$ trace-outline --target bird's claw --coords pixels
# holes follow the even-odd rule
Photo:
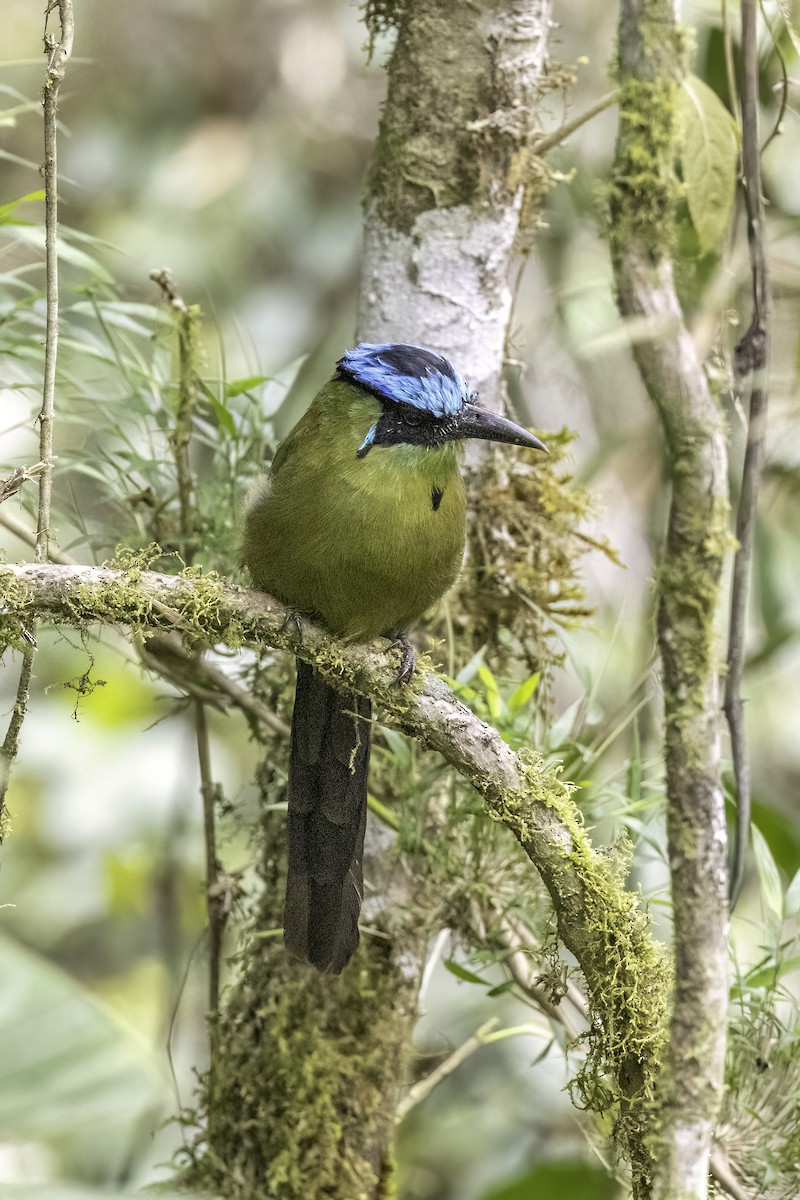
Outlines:
[[[417,659],[416,651],[407,638],[401,635],[396,638],[390,645],[389,650],[399,650],[401,658],[400,667],[394,682],[395,686],[401,686],[407,684],[413,676],[416,667]]]
[[[288,610],[281,625],[283,631],[289,626],[293,624],[295,632],[298,641],[302,643],[302,623],[301,614],[295,610]]]

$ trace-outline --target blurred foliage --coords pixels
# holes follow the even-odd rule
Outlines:
[[[372,62],[357,9],[343,0],[144,0],[131,7],[80,0],[77,50],[62,97],[62,329],[57,416],[56,532],[61,549],[84,561],[102,561],[120,544],[182,551],[172,436],[178,395],[174,316],[158,302],[148,271],[168,261],[185,297],[210,314],[202,342],[191,459],[197,486],[197,562],[234,574],[240,496],[353,334],[360,230],[359,194],[384,88],[380,65],[398,6],[372,3]],[[0,882],[3,917],[0,1060],[4,1099],[0,1175],[7,1196],[84,1200],[85,1189],[45,1186],[47,1179],[128,1188],[168,1174],[168,1158],[193,1131],[173,1125],[152,1133],[163,1113],[191,1104],[193,1071],[205,1062],[203,846],[192,735],[175,688],[142,673],[124,641],[107,630],[97,644],[41,632],[33,704],[9,798],[11,823]],[[665,515],[661,443],[616,312],[602,231],[603,189],[614,145],[614,112],[607,111],[571,137],[549,160],[568,182],[550,192],[536,250],[518,277],[509,384],[517,414],[540,429],[573,430],[557,439],[558,523],[579,522],[585,550],[580,577],[565,574],[537,512],[555,475],[532,476],[513,458],[484,510],[483,533],[507,542],[506,570],[489,577],[467,624],[453,598],[433,628],[433,651],[462,697],[515,747],[533,743],[581,784],[577,798],[597,841],[611,844],[623,828],[635,843],[634,874],[667,935],[658,680],[653,677],[650,582]],[[425,898],[449,929],[427,987],[414,1071],[421,1078],[494,1015],[519,1034],[485,1045],[408,1115],[399,1137],[403,1200],[498,1200],[555,1194],[613,1197],[615,1185],[590,1159],[563,1091],[583,1053],[541,1019],[512,977],[496,933],[510,919],[523,935],[535,970],[554,995],[565,979],[544,905],[516,846],[436,757],[395,730],[378,730],[373,788],[405,846],[423,851]],[[735,1011],[723,1145],[753,1185],[777,1197],[797,1157],[798,867],[800,596],[798,592],[800,137],[796,106],[798,4],[766,5],[774,36],[762,38],[761,87],[765,131],[778,119],[783,58],[789,71],[789,108],[764,157],[775,306],[770,440],[758,535],[746,685],[758,829],[746,895],[732,927]],[[44,323],[39,127],[39,18],[23,0],[6,0],[0,104],[0,247],[1,477],[34,462]],[[729,419],[735,467],[745,438],[729,360],[749,307],[741,202],[734,201],[736,238],[722,237],[733,150],[720,8],[698,0],[683,15],[697,29],[690,103],[682,170],[677,273],[683,301]],[[281,724],[254,737],[241,719],[211,713],[214,766],[227,798],[219,850],[226,869],[252,877],[258,801],[282,808],[286,752]],[[560,14],[553,55],[578,66],[568,117],[605,94],[615,12],[583,1]],[[291,664],[269,651],[223,663],[286,723],[290,714]],[[557,673],[521,647],[527,620],[531,642],[556,627]],[[29,483],[2,508],[30,525],[36,491]],[[28,547],[3,529],[7,557],[24,557]],[[17,675],[13,659],[2,674],[7,711]],[[515,602],[519,574],[543,589]],[[565,115],[555,94],[545,116],[554,129]],[[495,523],[512,495],[514,522]]]

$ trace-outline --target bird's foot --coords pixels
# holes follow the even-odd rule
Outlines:
[[[417,664],[417,654],[409,640],[403,635],[398,635],[390,646],[389,650],[399,650],[401,658],[400,667],[394,682],[397,687],[408,683],[412,677]]]
[[[283,630],[287,629],[290,625],[293,626],[298,641],[302,643],[302,614],[298,611],[291,609],[287,611],[280,628]]]

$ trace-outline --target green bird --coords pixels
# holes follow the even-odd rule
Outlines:
[[[466,439],[481,439],[546,450],[544,444],[525,429],[477,404],[477,397],[445,358],[416,344],[361,344],[338,360],[336,372],[277,450],[269,473],[251,496],[246,507],[243,556],[256,587],[278,597],[294,612],[311,616],[341,638],[355,642],[385,635],[404,651],[398,682],[409,680],[416,658],[407,640],[408,629],[449,589],[461,567],[466,535],[466,493],[460,470]],[[288,782],[288,870],[284,917],[285,944],[291,953],[326,972],[340,973],[358,946],[371,731],[371,701],[331,685],[312,667],[298,660]]]

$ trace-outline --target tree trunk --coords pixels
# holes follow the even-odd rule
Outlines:
[[[669,460],[672,494],[666,543],[658,573],[658,638],[663,670],[668,841],[674,915],[675,971],[670,1037],[670,1062],[660,1082],[663,1110],[654,1191],[659,1200],[703,1200],[707,1195],[712,1134],[723,1093],[728,1001],[726,826],[720,773],[719,705],[714,627],[720,601],[720,578],[724,554],[729,546],[726,442],[723,418],[685,324],[673,282],[671,255],[675,216],[676,99],[682,65],[682,44],[671,0],[622,0],[619,33],[620,119],[611,203],[611,239],[620,310],[624,317],[647,322],[652,338],[636,342],[635,355],[646,387],[663,423]]]

